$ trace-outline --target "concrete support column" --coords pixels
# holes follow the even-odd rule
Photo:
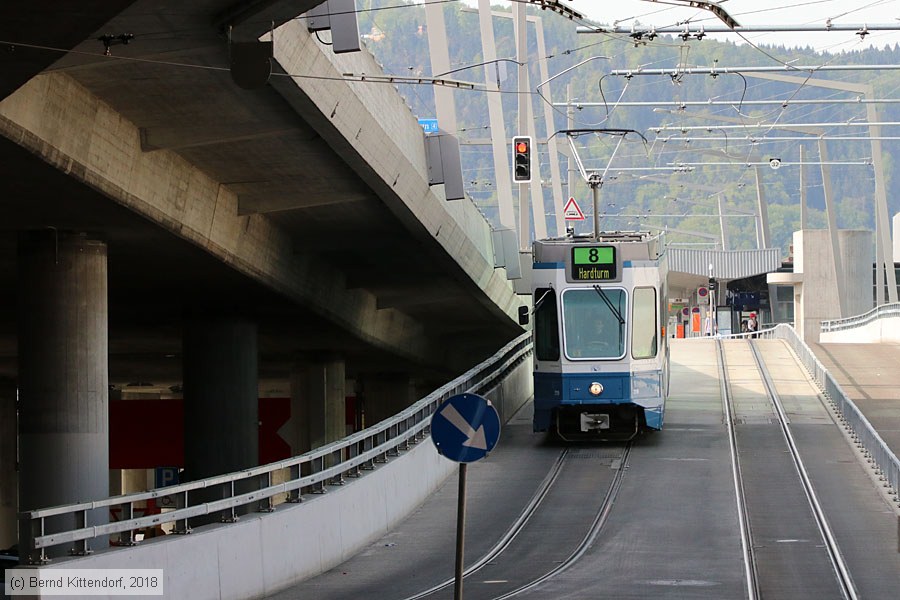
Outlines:
[[[27,510],[108,497],[108,347],[107,248],[104,243],[78,235],[57,234],[56,230],[21,234],[18,246],[19,455],[20,459],[19,509]],[[109,516],[98,510],[89,524],[105,523]],[[74,526],[74,520],[60,519],[54,526]]]
[[[718,211],[720,219],[721,243],[722,250],[726,251],[730,249],[728,239],[726,221],[723,203],[724,199],[724,193],[718,193],[717,196]]]
[[[183,342],[184,372],[185,469],[188,480],[196,480],[258,466],[258,367],[257,326],[247,320],[225,316],[189,318],[185,326]]]
[[[835,199],[832,190],[829,160],[826,142],[823,137],[818,140],[820,159],[822,163],[821,168],[826,209],[826,215],[831,248],[832,278],[837,281],[843,271],[843,265],[841,258],[839,235],[839,229],[837,225],[837,219]],[[843,297],[839,289],[839,310],[838,318],[848,316],[841,299]]]
[[[843,314],[844,317],[860,315],[871,310],[874,306],[870,287],[872,274],[869,265],[872,261],[873,232],[863,230],[840,230],[839,241],[842,264],[845,265],[840,279]]]
[[[16,388],[14,380],[0,379],[0,551],[17,543],[17,520],[16,516],[17,502],[16,445],[17,433],[16,408]]]
[[[800,336],[807,342],[818,342],[821,329],[821,321],[836,319],[842,316],[842,305],[850,308],[853,314],[860,314],[872,308],[871,289],[871,272],[868,265],[872,264],[872,233],[868,231],[844,230],[839,232],[839,253],[842,264],[850,266],[837,279],[833,273],[833,262],[829,260],[830,234],[823,230],[804,230],[794,232],[794,272],[789,278],[783,274],[769,274],[767,281],[771,284],[793,283],[795,287],[795,326]],[[840,301],[841,293],[845,298]]]
[[[370,426],[395,415],[415,402],[415,388],[406,374],[368,374],[362,378],[362,393],[366,413],[366,426]]]
[[[346,369],[344,360],[336,359],[320,360],[296,365],[291,378],[291,420],[293,424],[292,447],[294,454],[300,454],[345,437],[346,431],[345,385]]]
[[[485,75],[485,84],[492,93],[486,94],[488,106],[495,176],[499,210],[499,219],[502,227],[512,229],[516,227],[515,209],[513,205],[509,158],[509,144],[505,127],[499,77],[497,75],[497,54],[490,0],[478,0],[479,19]]]
[[[754,172],[757,190],[758,209],[757,212],[757,238],[758,248],[762,249],[770,247],[770,242],[769,223],[767,209],[767,203],[761,179],[761,167],[756,167]]]

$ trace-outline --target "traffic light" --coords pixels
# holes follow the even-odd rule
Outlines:
[[[527,183],[532,181],[531,170],[531,155],[532,139],[528,136],[518,136],[513,138],[513,166],[514,182]]]

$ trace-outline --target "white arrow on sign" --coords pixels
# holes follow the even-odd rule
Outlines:
[[[487,446],[486,439],[483,425],[476,431],[467,421],[455,408],[452,404],[448,404],[440,413],[443,417],[467,437],[467,440],[461,445],[487,451]]]

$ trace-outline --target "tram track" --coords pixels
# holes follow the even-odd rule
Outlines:
[[[526,584],[499,596],[495,596],[492,600],[505,600],[527,592],[561,574],[577,562],[594,543],[607,520],[624,477],[628,457],[633,443],[629,442],[624,447],[620,466],[617,470],[598,513],[586,535],[566,560],[550,571]]]
[[[722,340],[717,340],[718,365],[725,423],[728,435],[733,479],[739,526],[745,578],[749,600],[757,600],[760,596],[756,565],[751,541],[752,537],[749,525],[749,515],[743,482],[735,428],[735,413],[730,386],[728,380],[725,355]]]
[[[463,575],[465,582],[489,565],[493,565],[502,555],[515,563],[514,541],[522,534],[540,511],[564,511],[565,507],[552,505],[545,506],[548,497],[558,484],[563,470],[573,462],[573,457],[579,451],[572,448],[564,448],[530,500],[510,526],[491,549],[464,570]],[[484,595],[493,600],[504,600],[524,593],[562,573],[577,562],[594,543],[607,520],[625,473],[631,442],[621,444],[621,455],[616,459],[619,463],[607,488],[606,493],[585,534],[568,556],[543,574],[498,595]],[[439,592],[452,588],[454,580],[448,579],[432,587],[407,597],[402,600],[419,600],[436,596]],[[466,598],[472,597],[473,591],[466,587]],[[483,597],[477,591],[474,596]]]
[[[473,564],[466,568],[463,572],[464,579],[477,572],[504,551],[520,533],[539,507],[558,478],[566,462],[569,450],[565,448],[560,454],[527,505],[524,508],[509,528],[493,547]],[[403,600],[420,600],[453,585],[455,580],[450,578],[428,589],[417,593]]]
[[[759,368],[765,387],[778,415],[779,422],[789,448],[791,457],[794,462],[812,512],[821,534],[843,596],[849,600],[856,600],[858,595],[852,580],[850,573],[814,488],[808,472],[804,464],[790,427],[788,419],[774,383],[755,343],[749,341],[754,358]]]
[[[757,370],[766,399],[770,404],[784,444],[784,450],[777,451],[788,455],[795,475],[792,479],[801,490],[808,510],[802,520],[813,520],[822,544],[815,544],[815,549],[824,549],[837,587],[836,593],[845,600],[857,600],[858,593],[818,497],[791,430],[790,422],[770,372],[764,361],[754,340],[745,340]],[[760,582],[766,580],[767,574],[761,565],[755,549],[766,545],[754,537],[754,516],[757,523],[767,520],[787,519],[789,517],[754,512],[752,505],[748,500],[748,483],[741,460],[742,450],[748,454],[754,450],[746,442],[742,445],[738,431],[732,383],[723,342],[718,339],[719,366],[726,423],[731,447],[732,465],[745,572],[748,599],[755,600],[763,596]],[[774,456],[775,449],[768,447],[769,457]],[[769,565],[773,561],[769,555]]]

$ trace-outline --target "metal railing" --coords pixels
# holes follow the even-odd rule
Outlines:
[[[877,473],[896,501],[900,503],[900,461],[894,453],[859,409],[843,390],[834,378],[799,336],[794,328],[788,325],[780,324],[774,328],[760,333],[762,337],[782,339],[792,348],[799,359],[825,396],[832,404],[843,424],[849,429],[850,435],[856,445],[874,466]]]
[[[861,315],[841,319],[822,321],[822,332],[833,332],[845,330],[862,326],[879,319],[889,317],[900,317],[900,303],[893,303],[891,304],[883,304]]]
[[[526,333],[509,343],[492,357],[441,387],[397,415],[340,440],[293,458],[238,472],[134,494],[19,513],[20,533],[20,557],[24,564],[42,564],[48,562],[47,548],[71,543],[69,553],[75,555],[90,554],[90,541],[105,536],[115,536],[110,545],[129,546],[136,544],[135,531],[174,522],[173,534],[190,534],[192,520],[207,523],[216,518],[225,522],[235,521],[245,512],[271,512],[278,503],[300,503],[304,495],[324,492],[326,485],[341,485],[347,477],[354,478],[408,449],[429,434],[430,418],[440,404],[453,395],[466,392],[487,394],[532,352],[531,333]],[[144,502],[166,500],[174,508],[162,513],[133,518]],[[89,526],[90,513],[99,509],[121,511],[122,520]],[[49,532],[56,518],[75,525]]]
[[[747,339],[768,337],[763,335],[765,333],[767,334],[775,330],[776,325],[771,325],[766,328],[753,332],[742,332],[726,334],[718,333],[714,335],[695,336],[683,338],[681,339],[688,341],[699,341],[717,339]]]

